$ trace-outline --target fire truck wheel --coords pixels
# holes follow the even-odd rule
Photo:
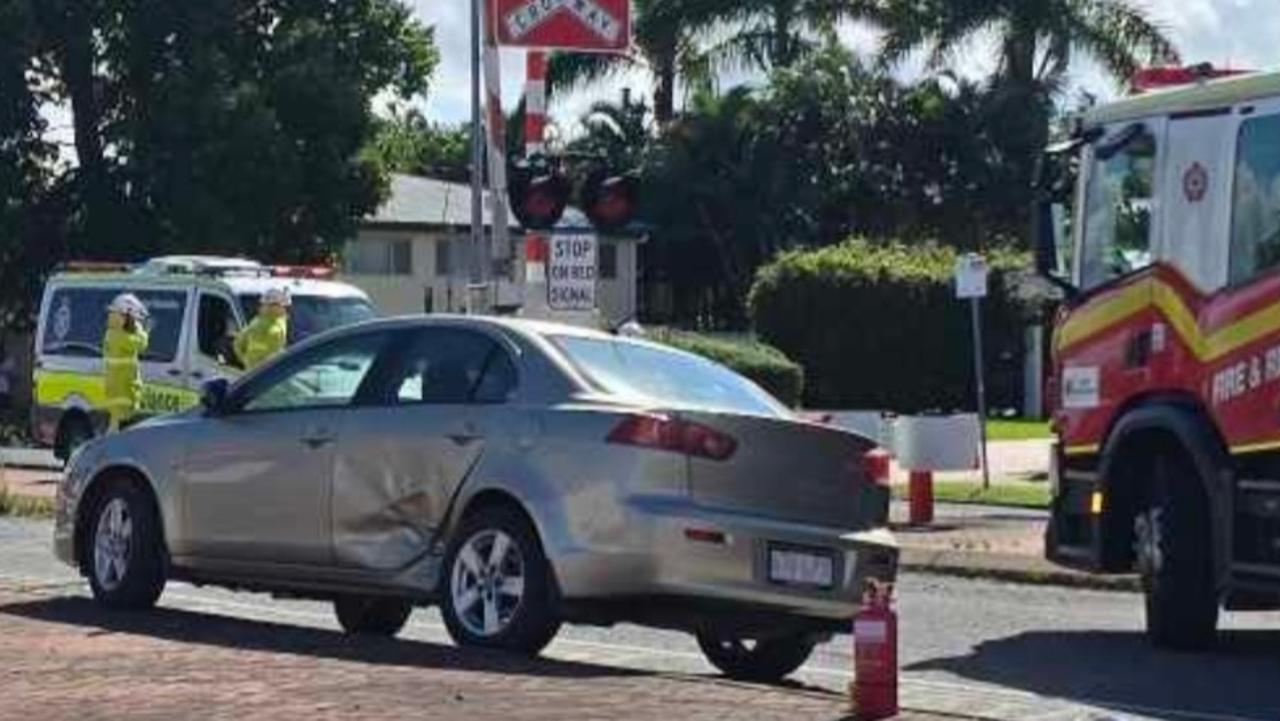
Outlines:
[[[1219,606],[1212,566],[1211,535],[1200,481],[1187,459],[1161,452],[1154,460],[1148,502],[1135,521],[1135,550],[1145,596],[1147,635],[1155,645],[1171,649],[1198,650],[1210,646],[1215,638]]]
[[[772,683],[782,680],[801,667],[809,658],[816,644],[810,636],[792,635],[758,640],[746,639],[733,635],[710,631],[701,631],[696,634],[699,645],[708,661],[728,677],[737,680]]]

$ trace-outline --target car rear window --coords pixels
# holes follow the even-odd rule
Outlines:
[[[317,296],[293,295],[289,317],[289,332],[288,343],[291,345],[323,332],[373,319],[378,315],[375,309],[367,300],[352,297],[340,298]],[[261,300],[260,294],[240,294],[239,299],[246,322],[256,315]]]
[[[589,380],[600,389],[611,394],[685,407],[786,418],[790,413],[786,407],[753,383],[721,365],[689,354],[628,341],[569,336],[556,336],[551,339]]]
[[[141,359],[145,361],[167,363],[175,361],[181,337],[188,293],[182,291],[148,290],[96,287],[69,287],[56,290],[49,303],[41,346],[42,354],[94,358],[101,357],[103,339],[106,329],[107,309],[116,296],[127,291],[137,296],[147,307],[149,314],[149,344]]]

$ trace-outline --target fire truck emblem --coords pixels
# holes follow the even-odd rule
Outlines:
[[[571,12],[583,26],[589,28],[603,39],[611,43],[616,43],[623,27],[621,22],[593,0],[528,0],[506,15],[504,21],[511,37],[517,39],[523,38],[532,31],[560,14]]]
[[[1194,162],[1186,172],[1183,179],[1184,191],[1187,200],[1192,203],[1200,203],[1208,193],[1209,179],[1208,171],[1198,162]]]

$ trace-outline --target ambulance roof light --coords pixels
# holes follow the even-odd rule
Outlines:
[[[271,275],[275,277],[296,279],[329,280],[333,279],[337,273],[334,267],[318,265],[313,266],[301,265],[276,265],[271,267]]]
[[[1161,66],[1139,69],[1130,80],[1131,92],[1136,95],[1162,89],[1201,83],[1216,79],[1248,74],[1254,71],[1237,69],[1218,69],[1208,62],[1190,66]]]

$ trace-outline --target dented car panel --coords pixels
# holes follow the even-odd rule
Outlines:
[[[123,462],[136,462],[158,497],[173,576],[235,587],[310,594],[393,593],[430,603],[440,590],[444,551],[468,510],[497,499],[517,504],[535,529],[565,603],[662,596],[739,603],[808,619],[848,620],[868,579],[893,580],[897,549],[886,530],[888,493],[863,476],[859,461],[870,442],[849,433],[797,420],[751,384],[718,368],[708,382],[724,382],[724,388],[679,388],[707,362],[652,344],[557,325],[513,320],[436,317],[373,322],[313,339],[232,386],[224,408],[157,419],[93,444],[73,460],[61,496],[56,535],[60,558],[79,561],[72,539],[86,488]],[[830,581],[815,585],[778,582],[776,549],[829,558]],[[717,395],[732,396],[742,388],[748,408],[715,408]],[[587,363],[566,353],[566,338],[578,339]],[[675,368],[631,368],[651,357]],[[316,366],[325,368],[325,382],[314,382]],[[633,370],[641,379],[619,391]],[[683,447],[694,436],[708,446]]]

